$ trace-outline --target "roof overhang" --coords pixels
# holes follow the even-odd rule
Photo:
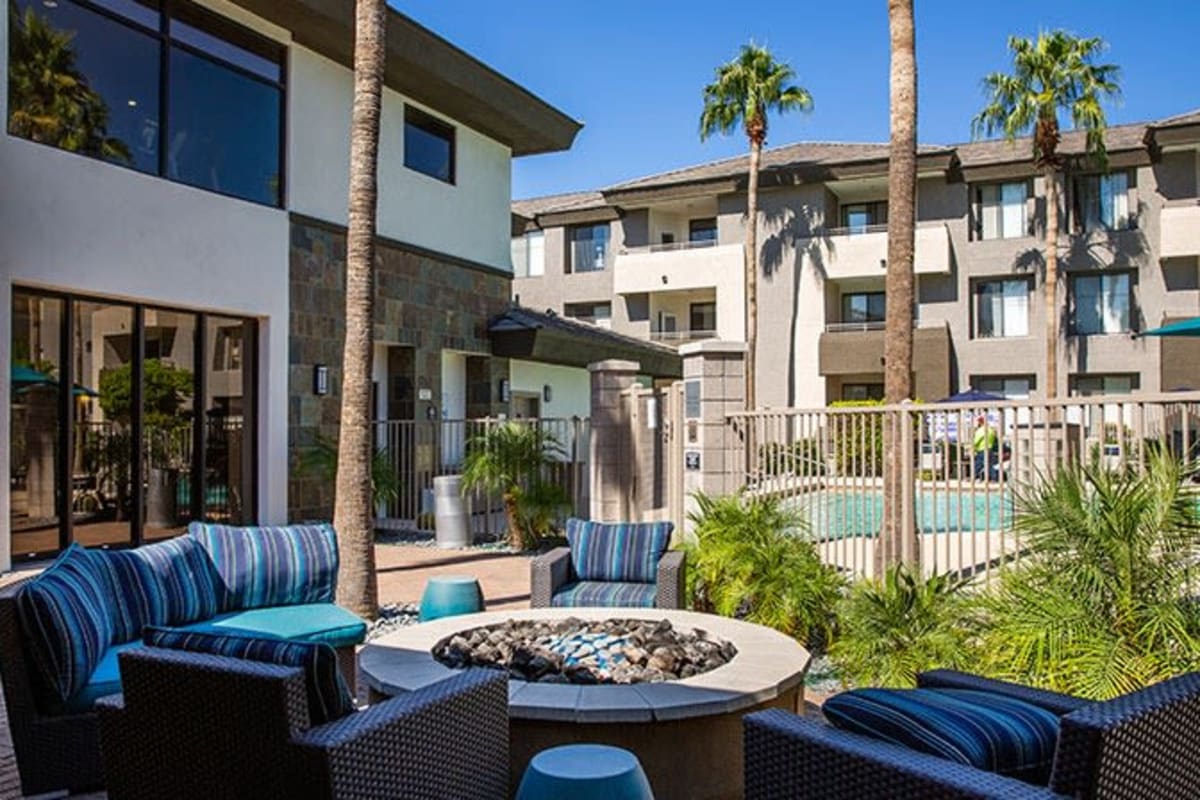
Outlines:
[[[482,62],[390,7],[387,15],[385,85],[509,147],[515,156],[561,151],[569,148],[582,125]],[[233,0],[238,6],[291,31],[294,42],[352,69],[355,20],[355,0]]]
[[[959,171],[964,182],[982,182],[1006,179],[1022,179],[1036,176],[1040,172],[1029,157],[1005,162],[962,166]],[[1146,166],[1152,163],[1152,154],[1147,148],[1139,148],[1108,152],[1108,165],[1110,169],[1121,169],[1133,167]],[[1094,159],[1082,154],[1067,154],[1065,163],[1073,171],[1087,171],[1096,167]]]
[[[674,183],[649,185],[642,187],[602,190],[602,194],[607,202],[626,207],[633,207],[668,200],[681,200],[727,193],[735,191],[739,188],[739,182],[735,176],[699,181],[689,181]]]
[[[618,219],[620,215],[618,209],[612,206],[600,206],[591,208],[546,213],[537,215],[537,222],[542,228],[612,221]]]
[[[514,309],[493,319],[489,324],[488,335],[493,355],[503,357],[572,367],[585,368],[591,363],[611,359],[634,361],[639,364],[639,373],[658,378],[679,378],[683,374],[681,357],[672,349],[599,329],[589,330],[586,324],[558,319],[539,320],[545,315],[528,313],[521,309]]]
[[[1200,144],[1200,122],[1160,128],[1151,128],[1147,134],[1147,138],[1152,140],[1155,145],[1160,148],[1165,148],[1183,145],[1191,145]]]

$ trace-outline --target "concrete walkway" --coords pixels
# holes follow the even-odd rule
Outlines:
[[[512,554],[504,551],[475,549],[467,550],[446,550],[410,545],[377,545],[376,552],[380,604],[418,602],[428,578],[435,575],[471,575],[479,579],[488,610],[527,608],[529,603],[529,556]],[[0,800],[20,799],[19,779],[7,723],[7,713],[0,693]],[[0,585],[32,573],[23,569],[20,574],[0,576]],[[80,796],[80,800],[100,800],[104,793]]]

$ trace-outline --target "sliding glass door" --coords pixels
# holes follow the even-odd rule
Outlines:
[[[10,517],[14,560],[53,554],[75,541],[87,546],[129,546],[180,534],[192,519],[242,523],[255,520],[255,363],[256,324],[251,320],[14,288],[12,314],[10,486],[12,494]]]

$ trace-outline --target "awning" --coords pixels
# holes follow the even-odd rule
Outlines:
[[[1191,336],[1200,337],[1200,317],[1175,322],[1158,328],[1140,332],[1135,336]]]

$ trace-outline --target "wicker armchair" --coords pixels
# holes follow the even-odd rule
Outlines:
[[[815,722],[777,709],[747,715],[744,719],[745,784],[747,800],[886,798],[900,800],[923,798],[1139,798],[1200,797],[1200,764],[1194,756],[1200,744],[1200,673],[1190,673],[1106,702],[1094,702],[941,669],[918,677],[919,686],[980,689],[1007,694],[1063,715],[1049,785],[1037,786]]]
[[[468,671],[421,690],[395,697],[328,723],[311,728],[304,677],[300,669],[226,657],[147,647],[120,655],[124,693],[98,700],[107,791],[111,800],[174,797],[241,798],[405,798],[431,800],[450,797],[483,800],[508,796],[508,730],[506,674],[487,671]]]
[[[531,563],[531,608],[544,608],[552,606],[554,595],[565,586],[578,580],[573,570],[570,549],[566,547],[559,547],[533,559]],[[658,562],[654,606],[658,608],[677,609],[682,608],[684,603],[685,555],[683,551],[667,551]]]

